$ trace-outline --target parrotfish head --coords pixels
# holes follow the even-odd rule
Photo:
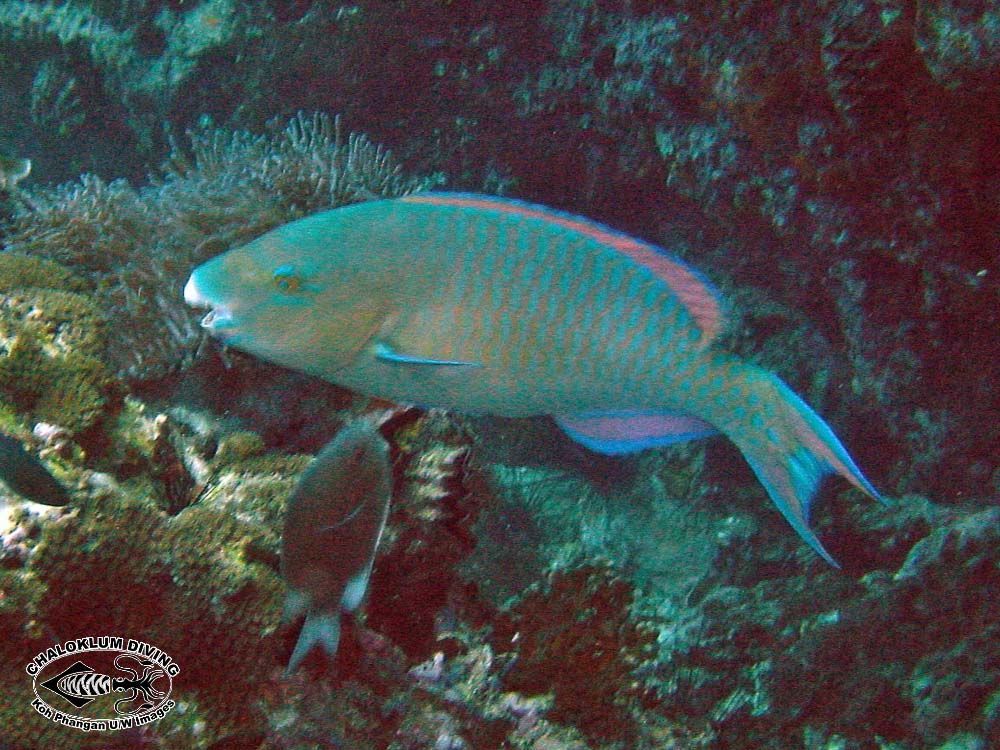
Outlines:
[[[301,285],[302,269],[281,261],[275,252],[266,257],[255,251],[252,244],[229,252],[204,263],[193,271],[184,289],[185,300],[189,305],[210,309],[200,323],[206,331],[229,345],[267,355],[259,348],[266,347],[270,336],[262,335],[267,330],[273,331],[275,338],[288,334],[292,316],[275,314],[282,307],[302,306],[308,297],[297,288]]]
[[[383,316],[384,302],[371,287],[371,271],[365,267],[356,236],[338,237],[323,219],[338,212],[332,211],[290,223],[204,263],[193,271],[183,291],[187,304],[209,310],[200,323],[207,332],[229,345],[279,364],[308,372],[330,372],[344,366],[372,335]]]

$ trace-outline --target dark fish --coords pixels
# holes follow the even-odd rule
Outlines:
[[[385,524],[391,495],[391,473],[388,444],[368,421],[360,420],[345,427],[316,457],[303,474],[289,500],[282,539],[281,569],[290,589],[285,604],[285,621],[305,613],[306,619],[285,674],[294,672],[311,649],[319,644],[331,658],[335,655],[339,644],[341,611],[350,612],[359,606],[365,594],[378,542]]]
[[[4,433],[0,433],[0,477],[8,487],[25,498],[34,502],[52,506],[64,506],[71,500],[66,490],[35,457],[26,451],[18,440]]]

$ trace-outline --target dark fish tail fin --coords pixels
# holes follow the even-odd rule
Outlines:
[[[306,618],[299,637],[288,665],[284,672],[284,676],[288,676],[296,671],[308,653],[317,645],[321,646],[331,660],[335,656],[339,645],[340,633],[340,611],[325,612],[310,612]]]

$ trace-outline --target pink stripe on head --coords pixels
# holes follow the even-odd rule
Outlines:
[[[603,226],[590,220],[537,205],[488,196],[469,194],[428,193],[406,196],[397,200],[409,203],[461,207],[508,214],[541,220],[581,234],[616,250],[650,271],[668,285],[695,321],[702,334],[702,341],[707,343],[715,338],[721,330],[723,322],[722,310],[717,294],[698,272],[654,246]]]

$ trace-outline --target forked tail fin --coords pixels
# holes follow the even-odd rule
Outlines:
[[[726,391],[729,396],[742,402],[728,405],[727,415],[716,423],[740,449],[775,504],[795,530],[822,557],[833,566],[840,567],[824,548],[809,526],[810,503],[823,477],[829,474],[837,474],[874,499],[884,503],[879,494],[862,474],[832,430],[809,406],[775,375],[746,363],[730,369],[730,376],[740,380]]]
[[[338,649],[340,634],[340,611],[331,611],[318,612],[310,611],[307,615],[289,663],[282,676],[287,677],[296,671],[309,652],[317,645],[321,646],[331,660],[335,656]]]

